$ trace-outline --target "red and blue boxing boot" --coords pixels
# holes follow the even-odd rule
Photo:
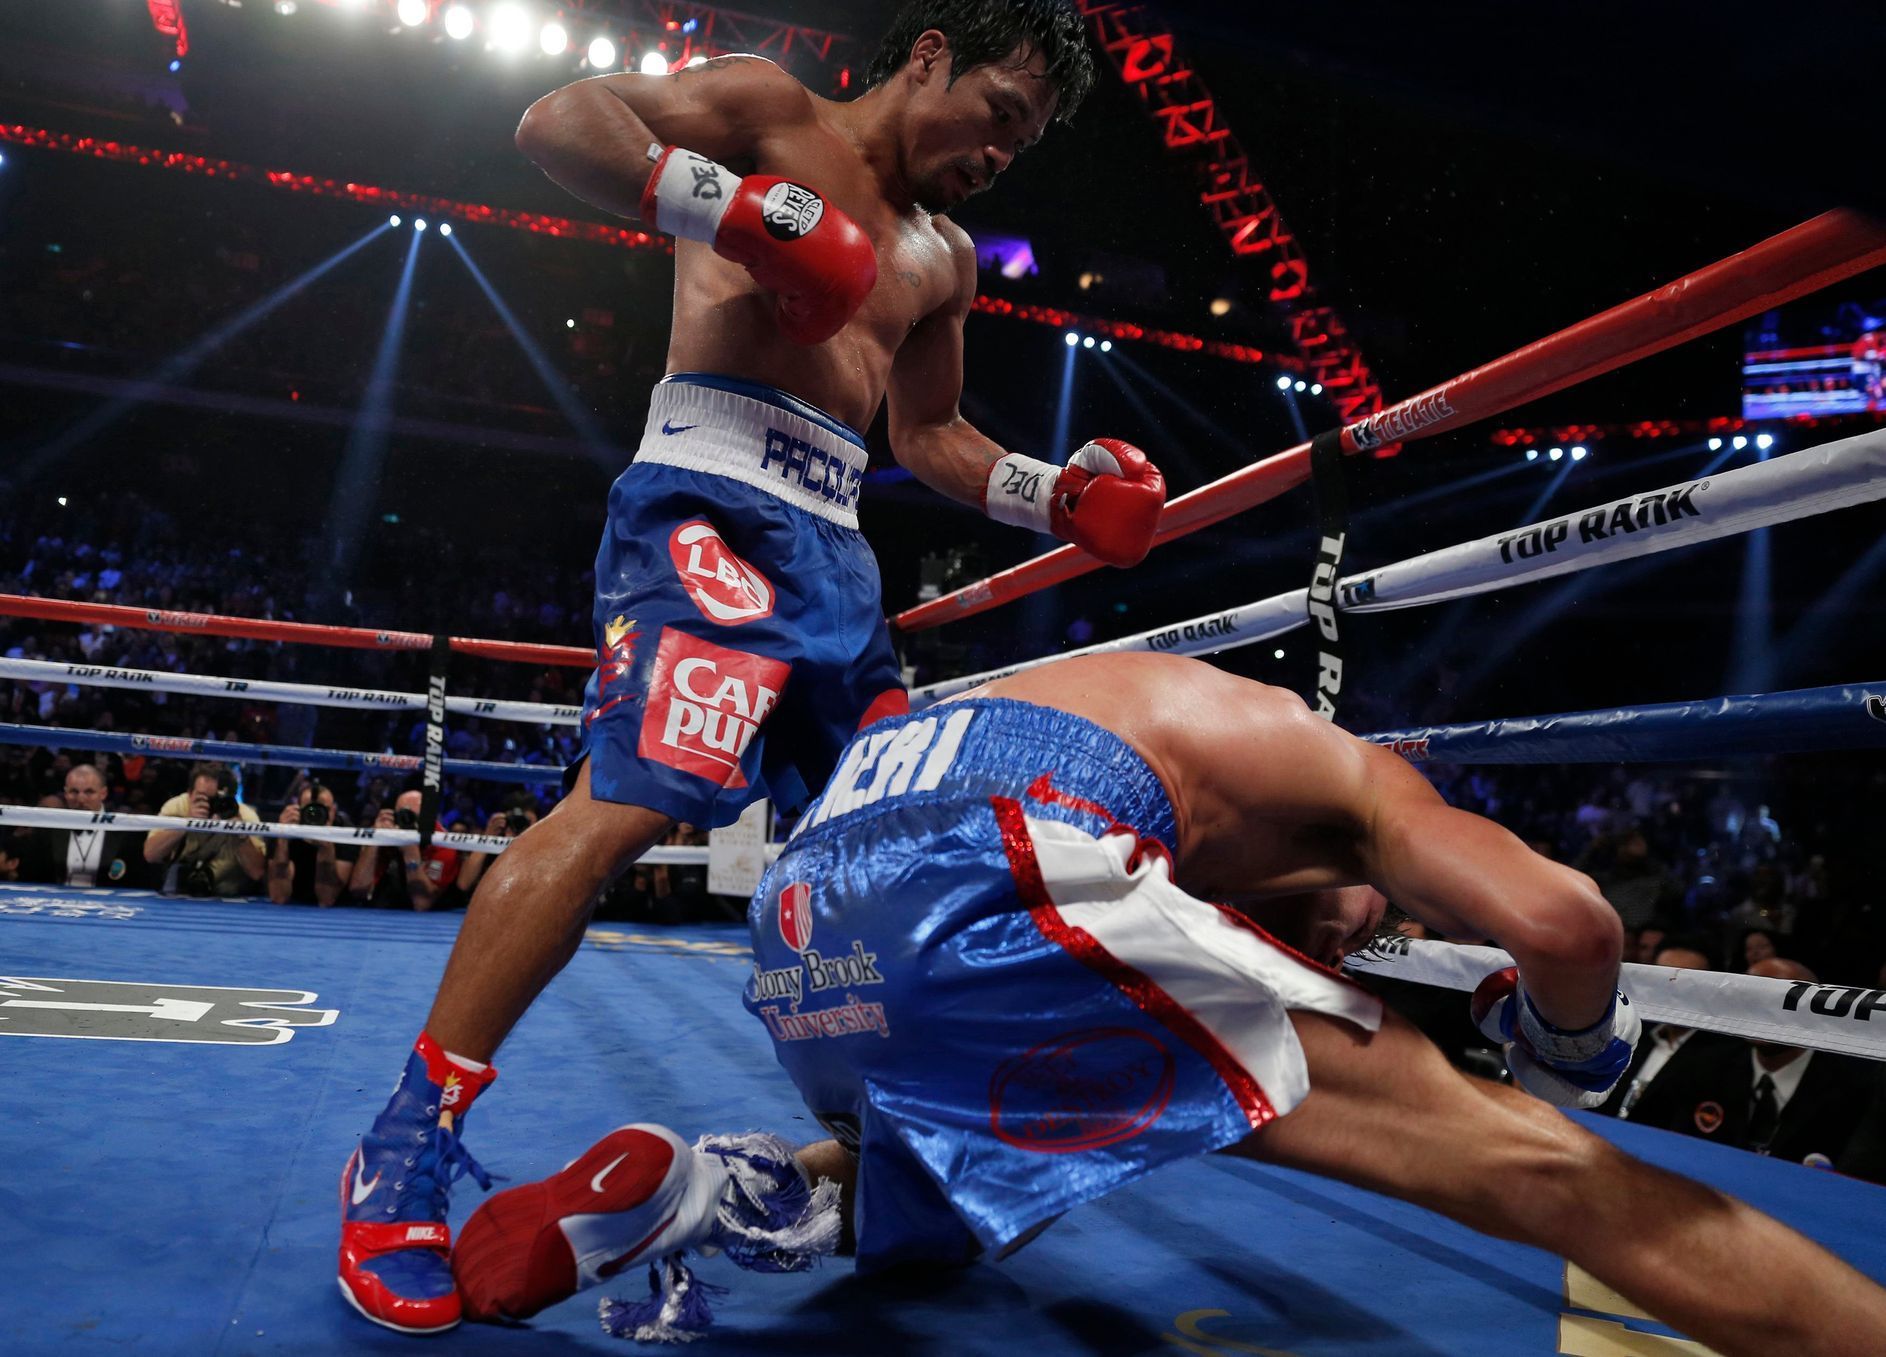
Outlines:
[[[495,1068],[451,1057],[427,1035],[421,1034],[389,1103],[348,1161],[340,1186],[343,1211],[338,1280],[344,1297],[365,1317],[390,1329],[417,1334],[442,1332],[461,1322],[461,1300],[450,1267],[451,1236],[446,1222],[450,1185],[467,1174],[488,1191],[493,1180],[459,1143],[465,1116],[474,1100],[496,1077]]]
[[[686,1262],[687,1254],[720,1252],[744,1270],[802,1271],[838,1247],[842,1226],[839,1185],[809,1182],[786,1142],[764,1133],[704,1137],[692,1147],[662,1125],[636,1124],[614,1130],[551,1178],[496,1193],[465,1222],[453,1259],[467,1319],[516,1323],[569,1296],[638,1267],[648,1268],[651,1294],[641,1301],[605,1300],[598,1311],[607,1332],[645,1342],[681,1342],[698,1336],[713,1322],[709,1297],[720,1289],[696,1279]]]

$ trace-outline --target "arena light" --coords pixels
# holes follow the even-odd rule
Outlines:
[[[669,64],[667,58],[658,51],[650,51],[642,56],[639,62],[638,69],[642,75],[657,76],[667,74],[669,70]]]
[[[1588,454],[1588,450],[1583,446],[1575,446],[1570,450],[1570,454],[1573,461],[1582,461]]]
[[[530,42],[531,17],[522,6],[513,2],[498,5],[491,13],[488,26],[492,47],[505,53],[522,53]]]
[[[1111,352],[1113,346],[1110,340],[1102,340],[1098,347],[1102,353],[1106,353]]]
[[[703,55],[697,54],[689,59],[686,63],[686,67],[691,69],[704,63],[708,59]]]
[[[277,14],[283,17],[291,17],[298,12],[297,0],[277,0],[274,7]]]
[[[617,61],[617,48],[611,39],[599,36],[590,42],[586,54],[588,63],[592,69],[602,70],[613,68]]]
[[[1307,391],[1307,383],[1302,380],[1298,380],[1293,383],[1293,388],[1295,392],[1301,393]]]
[[[181,59],[174,58],[168,62],[167,69],[170,73],[175,74],[180,72],[183,64]]]
[[[566,318],[566,329],[574,329],[576,325],[574,318]]]
[[[559,23],[552,21],[543,26],[539,35],[540,50],[547,56],[558,56],[567,51],[569,44],[568,31]]]
[[[452,226],[448,223],[442,223],[439,228],[440,235],[443,237],[448,237],[452,235]]]
[[[1525,453],[1525,459],[1529,462],[1536,461],[1539,456],[1539,451],[1535,448],[1528,448]]]
[[[1563,448],[1554,447],[1548,451],[1548,460],[1555,462],[1560,461],[1563,457]]]
[[[424,218],[414,218],[413,226],[416,233],[422,233],[427,230],[428,224]]]
[[[427,0],[399,0],[396,10],[396,15],[400,24],[406,27],[415,28],[423,26],[429,17],[430,9]]]
[[[1082,341],[1082,346],[1089,349],[1093,348],[1096,342],[1093,336],[1085,336]]]
[[[1231,301],[1223,297],[1218,297],[1211,300],[1208,309],[1210,314],[1215,317],[1221,317],[1227,315],[1232,307]]]
[[[1310,392],[1313,396],[1320,396],[1324,390],[1322,383],[1311,383]]]
[[[1273,651],[1273,657],[1280,660],[1285,658],[1286,653],[1284,649],[1278,648]]]
[[[1069,347],[1074,347],[1079,343],[1080,337],[1076,332],[1068,331],[1064,336],[1064,342]]]
[[[461,41],[469,37],[475,29],[475,19],[471,10],[464,5],[454,5],[446,10],[443,20],[444,29],[448,37]]]
[[[402,219],[399,215],[395,214],[389,217],[388,222],[389,227],[398,228],[402,223]]]
[[[1707,443],[1708,450],[1713,451],[1719,451],[1723,445],[1723,440],[1719,437],[1711,437]]]
[[[1287,376],[1279,376],[1276,380],[1277,388],[1281,391],[1288,391],[1292,384],[1292,379]]]
[[[1731,446],[1733,450],[1739,451],[1747,448],[1748,440],[1745,436],[1737,435],[1732,439]]]
[[[1766,451],[1774,445],[1775,440],[1773,436],[1766,433],[1756,435],[1755,444],[1758,450]]]

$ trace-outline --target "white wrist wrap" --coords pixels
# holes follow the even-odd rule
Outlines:
[[[1046,533],[1050,531],[1050,500],[1061,469],[1047,462],[1010,452],[992,466],[985,490],[984,511],[994,521]]]
[[[673,147],[660,167],[654,189],[656,229],[674,236],[712,244],[733,195],[741,183],[741,177],[716,162],[683,148]]]

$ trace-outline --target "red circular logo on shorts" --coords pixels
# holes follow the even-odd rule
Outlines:
[[[810,884],[803,882],[795,882],[787,885],[780,892],[778,905],[780,934],[787,945],[798,954],[809,945],[813,924]]]
[[[1722,1125],[1725,1118],[1724,1111],[1720,1104],[1713,1101],[1705,1101],[1696,1107],[1694,1113],[1694,1122],[1698,1130],[1705,1135],[1714,1134]]]
[[[671,535],[669,546],[672,562],[687,593],[705,618],[721,625],[737,625],[769,616],[774,609],[775,589],[761,572],[732,552],[713,525],[703,520],[694,520],[678,526]]]
[[[1066,1033],[1000,1065],[990,1082],[991,1128],[996,1137],[1016,1149],[1047,1154],[1078,1152],[1115,1144],[1140,1134],[1161,1116],[1174,1089],[1176,1066],[1170,1051],[1154,1036],[1132,1028],[1100,1027]]]

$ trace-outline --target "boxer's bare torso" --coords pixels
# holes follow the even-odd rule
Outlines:
[[[919,320],[949,305],[965,282],[974,295],[974,248],[967,234],[945,216],[889,202],[859,143],[854,106],[819,99],[794,83],[769,95],[776,109],[752,154],[730,158],[730,169],[785,176],[811,186],[860,225],[877,251],[879,282],[859,312],[832,340],[813,346],[786,343],[774,323],[775,301],[742,267],[716,255],[708,244],[677,240],[674,320],[668,354],[669,371],[714,371],[765,383],[798,395],[861,430],[869,424],[884,396],[894,356]],[[673,77],[678,86],[722,63],[760,62],[760,58],[726,57]]]

